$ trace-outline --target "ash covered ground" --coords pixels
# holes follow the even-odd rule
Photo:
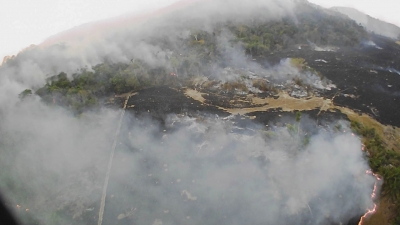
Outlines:
[[[253,24],[254,15],[265,15],[264,7],[273,12],[270,4],[255,0],[246,11],[220,11],[212,5],[204,5],[205,14],[197,13],[186,23],[176,23],[177,17],[170,17],[177,27],[155,20],[143,26],[94,41],[85,49],[80,45],[57,45],[48,51],[32,47],[4,65],[0,100],[1,168],[10,172],[1,176],[1,187],[7,194],[7,204],[25,224],[92,224],[102,220],[104,224],[307,224],[358,224],[362,215],[375,207],[382,182],[370,170],[367,151],[363,151],[362,140],[350,130],[349,115],[362,115],[385,125],[400,126],[398,97],[400,88],[399,46],[393,40],[373,35],[367,42],[364,29],[351,21],[335,17],[301,1],[299,10],[288,0],[285,7],[279,2],[272,6],[280,10]],[[352,39],[331,29],[312,36],[306,29],[296,34],[298,25],[313,23],[324,29],[318,18],[352,33]],[[277,44],[257,42],[254,49],[254,36],[242,37],[244,29],[263,32]],[[265,25],[292,35],[292,39],[274,37],[261,25]],[[87,68],[76,74],[61,73],[44,81],[48,73],[69,72],[83,67],[91,62],[93,71]],[[339,46],[317,45],[307,39],[325,38]],[[38,90],[35,95],[27,89],[25,99],[17,95],[26,87]],[[204,27],[203,20],[209,14],[217,20]],[[295,11],[303,23],[296,25],[291,19]],[[99,101],[97,110],[85,108],[81,105],[95,105],[97,96]],[[235,1],[221,1],[219,7],[225,3],[237,10]],[[232,26],[231,21],[243,14],[241,22]]]
[[[283,53],[277,54],[270,58],[270,61],[276,61],[283,57],[301,57],[306,59],[307,63],[336,84],[338,89],[334,92],[330,92],[326,97],[332,97],[337,93],[335,100],[335,104],[340,105],[369,114],[384,124],[396,126],[400,125],[399,114],[400,106],[399,102],[400,60],[400,46],[391,40],[381,36],[374,36],[373,40],[377,45],[360,45],[359,48],[345,48],[338,51],[311,51],[308,49],[296,49]]]
[[[242,116],[226,117],[216,111],[199,112],[198,106],[193,113],[172,114],[159,123],[150,123],[150,115],[158,109],[153,106],[146,108],[142,104],[143,113],[139,116],[126,116],[123,128],[124,132],[118,145],[106,200],[104,222],[108,224],[180,224],[200,224],[204,223],[235,224],[249,223],[260,224],[267,222],[278,224],[350,224],[358,222],[359,215],[363,213],[361,201],[371,205],[369,195],[373,186],[375,178],[364,173],[368,166],[364,163],[359,141],[344,124],[336,124],[328,119],[333,116],[337,122],[339,115],[322,115],[323,122],[319,125],[305,114],[298,124],[294,126],[293,115],[279,115],[270,113],[264,124]],[[169,101],[162,97],[158,98],[153,94],[153,101],[162,100],[162,104]],[[156,93],[169,93],[165,88],[159,88]],[[342,146],[344,142],[349,143],[348,137],[354,145]],[[359,184],[368,183],[369,189]],[[268,123],[269,119],[275,119],[275,123]],[[340,154],[347,155],[348,162]],[[361,193],[368,194],[365,199]],[[325,176],[329,170],[332,174]],[[331,181],[326,183],[325,178]],[[355,178],[358,182],[352,182]]]
[[[383,123],[398,126],[397,84],[400,78],[395,65],[398,47],[385,45],[390,42],[382,37],[375,37],[382,48],[363,46],[353,50],[315,51],[304,48],[274,55],[279,63],[286,58],[304,58],[309,66],[324,74],[329,81],[329,88],[316,88],[311,85],[304,88],[305,96],[300,96],[294,90],[303,90],[294,81],[272,83],[267,76],[262,77],[279,90],[274,92],[247,88],[247,92],[238,88],[224,91],[220,83],[202,78],[193,80],[193,86],[172,88],[165,86],[146,89],[130,97],[127,105],[129,114],[124,125],[127,130],[139,125],[141,131],[157,138],[150,149],[134,132],[124,131],[126,142],[120,142],[117,157],[120,161],[114,170],[115,176],[110,179],[117,189],[108,192],[106,222],[124,224],[139,223],[166,224],[183,223],[196,224],[200,223],[239,224],[246,222],[262,225],[266,221],[276,224],[358,224],[363,211],[359,204],[348,206],[348,201],[362,201],[353,199],[358,185],[354,183],[362,175],[352,175],[349,181],[345,181],[347,174],[309,195],[309,191],[314,189],[313,181],[319,183],[316,171],[310,171],[309,176],[301,174],[298,186],[291,181],[289,191],[279,182],[288,172],[305,167],[293,168],[286,160],[298,160],[311,152],[307,143],[322,134],[329,147],[332,140],[342,136],[354,136],[346,126],[347,116],[338,109],[324,110],[322,106],[302,111],[301,120],[295,121],[297,109],[288,110],[281,107],[236,114],[228,112],[237,108],[256,108],[269,103],[257,103],[248,99],[253,97],[279,99],[279,92],[285,91],[294,99],[309,99],[316,96],[326,99],[334,99],[333,105],[350,108],[359,113],[366,113]],[[141,171],[134,180],[118,178],[119,168],[127,168],[130,164],[125,152],[132,153],[140,158],[135,169]],[[355,162],[346,163],[341,159],[331,170],[342,170]],[[275,162],[284,168],[275,179],[271,173],[274,169]],[[252,71],[249,76],[244,76],[242,67],[242,81],[260,79]],[[335,160],[340,149],[347,149],[340,144],[328,160]],[[175,145],[187,139],[194,140],[183,149]],[[190,87],[198,91],[199,96],[184,95]],[[391,54],[392,63],[381,58],[382,54]],[[367,176],[370,181],[368,193],[374,185],[375,177]],[[361,160],[365,157],[358,146],[354,146]],[[287,143],[274,150],[274,141]],[[134,184],[137,179],[146,186],[140,189]],[[324,164],[324,157],[317,156],[314,161]],[[148,120],[157,120],[156,124],[148,127]],[[294,193],[299,194],[299,200],[288,197]],[[263,140],[256,145],[254,138],[261,136]],[[317,147],[317,152],[325,152],[323,145]],[[200,175],[202,170],[206,171],[207,177]],[[178,166],[176,161],[168,161],[180,158]],[[303,182],[307,183],[306,188],[302,189]],[[335,188],[336,182],[343,185]],[[236,71],[228,67],[227,72]],[[222,126],[215,130],[215,124]],[[265,58],[256,60],[263,63]],[[273,147],[265,149],[261,145]],[[323,169],[322,165],[315,170]],[[160,199],[157,195],[166,196]],[[275,61],[269,57],[269,62]]]
[[[375,177],[366,173],[369,169],[365,153],[361,151],[361,141],[349,128],[348,118],[337,106],[352,109],[359,113],[366,113],[385,124],[398,125],[396,84],[400,78],[392,64],[380,64],[379,52],[385,49],[358,48],[354,51],[340,50],[333,52],[321,52],[304,48],[273,55],[276,59],[257,59],[257,62],[270,62],[277,72],[282,64],[292,68],[287,72],[288,79],[275,79],[267,74],[258,74],[246,68],[226,68],[223,72],[233,74],[234,79],[226,81],[216,80],[205,77],[193,78],[187,87],[182,85],[152,87],[114,99],[116,108],[123,106],[126,112],[122,119],[122,128],[115,126],[108,130],[110,140],[115,129],[120,129],[106,194],[103,218],[104,224],[241,224],[245,223],[260,224],[357,224],[364,212],[374,204],[370,196],[377,181]],[[98,213],[107,157],[103,157],[101,166],[89,167],[70,177],[74,185],[66,186],[52,195],[55,199],[48,199],[32,209],[39,211],[50,206],[57,207],[57,214],[42,217],[37,221],[82,224],[97,223]],[[299,83],[295,80],[302,76],[317,78]],[[364,90],[379,85],[384,89]],[[105,145],[101,148],[106,152],[111,146]],[[326,77],[316,76],[319,71]],[[299,64],[295,59],[304,58]],[[393,104],[385,104],[385,100]]]

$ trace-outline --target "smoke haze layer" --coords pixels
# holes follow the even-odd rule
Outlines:
[[[266,124],[248,124],[250,131],[228,119],[220,119],[214,116],[192,117],[171,114],[163,126],[150,118],[145,119],[126,113],[119,137],[106,199],[105,224],[275,224],[321,224],[346,222],[353,217],[361,214],[373,204],[370,197],[375,181],[374,177],[364,172],[370,169],[361,149],[361,141],[352,135],[346,122],[340,121],[340,129],[322,128],[311,122],[286,121],[290,126],[265,129]],[[105,62],[116,63],[130,63],[139,60],[153,68],[162,67],[174,72],[189,59],[194,61],[182,75],[210,76],[223,81],[238,79],[242,74],[229,73],[229,67],[241,68],[278,81],[291,80],[302,74],[288,59],[271,68],[262,66],[245,54],[243,44],[229,31],[220,27],[220,23],[239,23],[257,25],[256,17],[263,21],[280,20],[285,16],[297,22],[295,12],[296,1],[254,1],[250,4],[236,0],[195,3],[185,11],[178,11],[126,27],[49,46],[34,46],[26,50],[0,68],[0,169],[7,172],[1,174],[0,187],[9,204],[24,223],[51,224],[92,224],[96,222],[107,163],[121,111],[107,108],[75,115],[68,109],[45,103],[36,95],[20,99],[17,95],[27,88],[36,89],[44,85],[48,77],[63,71],[71,75],[83,67],[90,71],[92,66]],[[215,40],[218,57],[209,49],[203,50],[209,61],[203,65],[199,55],[192,54],[200,39],[203,32],[208,32],[210,39]],[[305,84],[312,85],[321,80],[311,73],[307,73]],[[315,85],[322,90],[330,81]],[[196,71],[196,66],[203,68],[202,72]]]
[[[129,206],[121,207],[116,205],[108,210],[115,211],[115,215],[135,208],[131,221],[142,223],[150,223],[158,219],[165,224],[185,223],[194,224],[213,223],[228,224],[242,224],[246,222],[253,224],[305,224],[345,223],[355,215],[364,212],[363,208],[371,206],[370,194],[376,178],[365,173],[369,168],[360,149],[361,144],[358,138],[352,136],[346,127],[347,133],[315,129],[308,145],[304,146],[303,131],[294,131],[284,127],[278,127],[272,132],[266,135],[262,132],[249,134],[235,132],[235,124],[216,119],[207,119],[199,124],[195,119],[181,116],[172,116],[167,123],[167,133],[156,126],[148,127],[149,122],[134,122],[128,133],[128,143],[122,144],[124,152],[120,152],[115,159],[118,165],[114,179],[117,184],[126,184],[127,188],[109,189],[109,193],[115,196],[110,202],[126,199]]]
[[[343,128],[339,131],[318,128],[307,119],[307,131],[293,121],[285,121],[294,126],[274,128],[270,130],[261,129],[259,124],[248,124],[245,131],[233,121],[207,117],[203,121],[180,115],[171,115],[162,129],[157,122],[127,114],[124,120],[115,155],[109,187],[107,191],[105,223],[133,223],[146,224],[161,220],[163,224],[189,223],[194,224],[212,223],[231,224],[241,224],[248,222],[255,224],[271,223],[278,224],[320,224],[345,222],[372,205],[370,196],[375,181],[374,177],[365,173],[369,168],[362,152],[360,140],[352,135],[341,121]],[[52,224],[55,220],[60,224],[76,223],[85,225],[89,220],[76,219],[96,214],[101,194],[101,189],[113,136],[119,113],[107,110],[77,118],[59,108],[48,106],[32,99],[23,101],[3,111],[1,132],[2,156],[1,168],[11,172],[3,177],[2,190],[10,200],[29,210],[40,224]],[[54,217],[54,212],[63,215]]]
[[[127,24],[123,23],[93,32],[75,38],[60,39],[55,43],[29,47],[3,65],[0,72],[9,76],[30,88],[38,88],[44,84],[46,78],[64,71],[70,75],[85,67],[89,69],[93,66],[106,61],[115,63],[119,62],[128,63],[133,59],[141,60],[153,67],[162,66],[169,68],[173,67],[170,59],[173,52],[175,56],[182,54],[188,54],[190,50],[185,50],[186,43],[196,35],[198,31],[214,32],[222,24],[227,23],[256,24],[255,18],[264,21],[280,20],[284,17],[289,17],[296,21],[294,10],[296,3],[290,0],[284,1],[269,0],[265,1],[254,1],[250,4],[235,0],[227,1],[195,1],[183,9],[179,8],[168,10],[152,17],[136,21],[131,21]],[[223,34],[220,43],[222,48],[227,45],[226,41],[231,41],[232,37],[227,40]],[[243,49],[235,47],[235,54],[241,54]]]

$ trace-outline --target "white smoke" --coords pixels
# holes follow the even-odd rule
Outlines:
[[[239,128],[230,121],[208,118],[202,123],[193,118],[172,115],[166,122],[166,128],[161,128],[155,121],[139,119],[127,113],[118,143],[108,193],[108,200],[113,195],[105,220],[114,223],[118,220],[117,216],[136,208],[134,216],[125,219],[143,224],[159,219],[166,225],[189,220],[194,224],[207,223],[237,224],[250,223],[298,224],[292,221],[308,221],[312,224],[321,224],[329,220],[333,222],[345,222],[349,219],[364,212],[372,203],[370,197],[375,179],[364,172],[369,168],[361,150],[361,142],[345,128],[346,133],[330,130],[320,130],[315,126],[308,144],[304,145],[305,136],[301,128],[276,127],[274,131],[258,131],[250,134],[234,132]],[[2,153],[2,168],[11,172],[3,182],[2,191],[9,199],[34,212],[34,217],[43,224],[52,224],[51,211],[71,212],[59,224],[68,223],[88,212],[93,206],[97,209],[100,199],[102,182],[114,132],[116,128],[117,112],[107,110],[77,118],[62,109],[44,105],[35,99],[27,99],[7,108],[1,107],[2,120],[1,135]],[[7,184],[18,188],[7,189]]]
[[[88,27],[93,32],[87,33],[82,31],[84,35],[71,31],[77,38],[71,38],[67,33],[65,38],[61,37],[50,45],[46,41],[46,45],[33,46],[23,51],[15,58],[4,64],[1,68],[0,73],[5,74],[10,74],[21,82],[32,86],[37,87],[44,84],[44,78],[63,72],[71,75],[79,69],[85,67],[89,68],[106,60],[113,62],[129,62],[134,58],[142,60],[150,65],[166,65],[164,56],[169,53],[157,43],[151,43],[154,38],[170,39],[179,48],[181,44],[177,41],[184,30],[207,30],[212,31],[216,24],[232,20],[239,20],[243,23],[250,23],[252,18],[259,15],[266,20],[277,19],[293,14],[295,3],[289,0],[283,1],[254,1],[250,4],[235,0],[224,1],[203,1],[195,2],[184,10],[179,9],[168,12],[161,16],[155,16],[142,21],[132,20],[130,26],[121,22],[121,24],[111,28],[103,28],[100,22],[97,28]]]
[[[139,224],[160,223],[217,224],[320,224],[327,220],[339,223],[364,212],[372,203],[370,197],[374,179],[364,172],[369,169],[362,153],[360,140],[348,134],[316,128],[307,145],[303,133],[282,127],[272,131],[260,130],[251,135],[234,133],[232,122],[208,118],[204,122],[188,117],[166,120],[167,128],[162,128],[154,121],[127,115],[119,138],[108,193],[105,220],[114,225],[120,219]],[[21,218],[26,219],[25,214],[42,224],[79,224],[92,223],[97,214],[108,156],[117,126],[119,111],[104,109],[76,117],[65,109],[45,104],[37,97],[31,96],[22,100],[17,95],[26,88],[42,86],[45,82],[45,78],[63,71],[71,73],[85,66],[89,67],[107,59],[113,62],[128,62],[133,58],[139,58],[151,65],[168,65],[167,59],[171,52],[146,39],[154,35],[168,35],[181,30],[169,38],[178,40],[189,23],[193,28],[209,29],[214,23],[236,18],[245,21],[255,14],[271,19],[291,15],[294,6],[293,1],[255,1],[254,5],[239,1],[219,1],[215,4],[205,4],[171,19],[190,18],[175,29],[161,28],[167,22],[151,21],[154,26],[135,27],[119,33],[113,32],[101,39],[85,38],[79,45],[75,42],[61,44],[50,47],[34,47],[22,53],[14,60],[1,67],[0,88],[0,167],[3,172],[0,178],[1,190],[9,202],[16,203],[28,211],[15,210]],[[231,57],[231,63],[265,72],[257,63],[240,64],[244,56],[240,46],[227,45],[226,35],[219,38],[219,43]],[[273,76],[284,76],[297,73],[295,68],[283,65],[273,68]]]

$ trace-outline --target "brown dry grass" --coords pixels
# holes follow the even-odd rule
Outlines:
[[[339,109],[340,111],[348,116],[350,120],[359,122],[360,123],[366,127],[375,128],[376,131],[379,136],[383,138],[383,140],[386,145],[385,147],[400,152],[400,128],[391,126],[387,126],[383,125],[370,116],[366,114],[362,114],[360,115],[352,110],[347,108],[341,107],[336,106],[335,108]]]
[[[185,91],[185,95],[192,98],[197,101],[202,102],[200,103],[204,104],[206,100],[202,95],[203,93],[200,92],[196,90],[190,89],[186,89]]]
[[[260,89],[261,91],[265,91],[264,92],[269,90],[270,88],[268,82],[264,80],[260,79],[254,79],[252,83],[253,83],[253,87]]]
[[[227,82],[221,85],[221,89],[229,91],[239,90],[247,92],[248,90],[248,89],[245,84],[241,81],[236,81],[234,82]]]
[[[322,110],[328,110],[331,108],[332,104],[331,100],[320,97],[314,97],[307,99],[302,99],[294,98],[290,96],[286,93],[282,92],[277,99],[273,98],[261,98],[249,96],[249,98],[254,105],[263,105],[263,106],[244,108],[227,108],[216,106],[221,109],[232,114],[238,114],[242,115],[253,112],[261,111],[265,111],[271,109],[282,108],[282,111],[288,111],[300,110],[302,111],[307,110],[311,110],[320,108]],[[202,98],[203,93],[192,89],[186,89],[185,94],[190,97],[204,104],[205,100],[203,96]]]
[[[364,225],[390,225],[389,219],[393,217],[393,210],[395,206],[394,205],[390,200],[386,198],[382,198],[379,203],[378,206],[377,212],[370,217],[365,220],[363,224]]]
[[[252,100],[253,104],[258,105],[265,105],[258,107],[242,108],[236,109],[224,109],[232,114],[241,114],[241,115],[253,112],[261,111],[265,111],[271,109],[282,108],[282,111],[291,112],[289,111],[300,110],[300,111],[311,110],[321,108],[321,110],[328,110],[330,105],[332,104],[330,100],[319,97],[314,97],[307,99],[300,99],[294,98],[290,96],[286,93],[280,93],[278,99],[272,98],[263,98],[253,97]]]
[[[298,68],[300,71],[306,64],[306,62],[304,58],[292,58],[291,57],[290,62],[293,66]]]
[[[133,96],[137,94],[137,92],[131,93],[133,92],[127,92],[129,93],[124,93],[119,95],[115,95],[114,97],[121,98],[125,98]]]

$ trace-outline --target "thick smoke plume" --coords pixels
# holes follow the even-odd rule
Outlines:
[[[286,127],[276,127],[266,130],[264,124],[249,124],[250,129],[243,128],[232,121],[205,116],[203,120],[171,114],[164,127],[150,119],[144,120],[129,114],[125,118],[119,139],[107,195],[104,221],[109,223],[166,224],[320,224],[345,222],[354,216],[361,214],[372,205],[370,197],[374,182],[374,177],[365,173],[369,168],[361,150],[361,141],[352,135],[344,123],[340,131],[292,121],[285,121],[293,125]],[[237,19],[244,23],[252,23],[251,17],[258,16],[266,20],[275,19],[293,15],[295,1],[232,1],[220,1],[197,3],[185,10],[136,24],[130,28],[107,32],[101,39],[90,37],[49,46],[36,46],[26,50],[0,68],[0,169],[9,172],[0,174],[0,188],[12,208],[23,221],[36,221],[40,224],[92,224],[96,222],[107,163],[117,124],[120,111],[109,109],[86,113],[77,117],[65,109],[43,103],[38,97],[30,96],[22,100],[17,95],[26,88],[35,88],[44,85],[47,77],[63,71],[71,74],[83,67],[89,67],[105,61],[118,62],[129,62],[133,59],[140,59],[152,66],[163,66],[173,68],[169,59],[174,54],[180,54],[155,41],[164,38],[179,48],[182,38],[194,37],[193,29],[212,30],[216,24]],[[280,71],[285,70],[297,75],[298,71],[286,61],[276,67],[265,69],[246,57],[241,46],[230,44],[230,33],[222,31],[216,37],[227,66],[245,67],[266,76],[274,74],[281,80]],[[216,72],[224,70],[216,66],[209,70]],[[310,83],[314,82],[315,77],[310,75]],[[232,79],[221,76],[222,81]]]
[[[269,135],[262,133],[233,132],[237,127],[230,122],[212,119],[200,123],[191,118],[172,116],[167,125],[168,130],[175,131],[164,133],[156,128],[148,128],[148,122],[133,126],[128,133],[128,143],[125,147],[127,153],[120,153],[115,161],[126,162],[118,168],[130,175],[119,174],[121,183],[127,183],[132,189],[115,191],[115,197],[132,199],[131,205],[124,210],[136,207],[135,220],[142,224],[158,219],[165,224],[172,224],[185,221],[191,224],[241,224],[245,223],[258,224],[324,224],[328,221],[334,223],[345,222],[353,216],[363,212],[363,208],[371,206],[370,195],[376,178],[365,173],[368,167],[360,148],[361,144],[359,139],[355,137],[345,128],[346,133],[315,129],[308,145],[304,146],[303,140],[297,132],[286,128],[278,127]],[[152,214],[146,215],[147,207],[152,208]]]
[[[106,61],[113,62],[129,62],[133,59],[139,59],[153,66],[168,66],[166,59],[170,50],[163,48],[161,41],[154,42],[154,40],[167,40],[178,49],[182,44],[180,39],[191,37],[193,30],[204,30],[212,31],[218,23],[239,20],[244,24],[253,22],[252,18],[258,17],[266,20],[279,19],[285,16],[292,15],[296,4],[292,0],[280,1],[271,0],[267,1],[253,1],[251,4],[236,0],[227,1],[198,1],[183,10],[179,9],[163,12],[158,16],[156,15],[149,19],[145,20],[132,21],[130,26],[122,23],[110,28],[105,29],[99,28],[91,33],[84,36],[76,35],[80,38],[60,38],[52,45],[47,45],[32,46],[26,49],[15,58],[2,66],[1,73],[9,75],[28,86],[37,87],[44,84],[44,79],[60,72],[71,74],[84,67],[90,67]]]
[[[310,120],[305,119],[308,133],[312,134],[306,145],[302,127],[274,127],[270,130],[259,130],[261,125],[249,124],[245,131],[233,122],[210,117],[202,121],[179,115],[171,115],[163,129],[153,120],[139,120],[134,116],[126,116],[119,140],[108,191],[105,221],[112,223],[123,219],[141,224],[148,224],[159,220],[166,224],[184,223],[197,224],[209,223],[232,224],[242,224],[248,222],[255,224],[271,223],[276,224],[319,224],[345,222],[356,215],[362,214],[372,203],[370,198],[375,178],[365,173],[369,168],[361,150],[361,141],[352,135],[344,123],[340,132],[326,128],[322,129],[310,125]],[[52,210],[69,210],[69,219],[59,220],[60,224],[68,223],[98,207],[106,164],[117,120],[117,112],[107,111],[96,114],[90,114],[78,119],[60,109],[47,106],[34,100],[19,103],[2,112],[1,142],[2,146],[2,168],[12,172],[2,180],[2,190],[9,199],[30,210],[37,220],[45,224],[53,223]]]

